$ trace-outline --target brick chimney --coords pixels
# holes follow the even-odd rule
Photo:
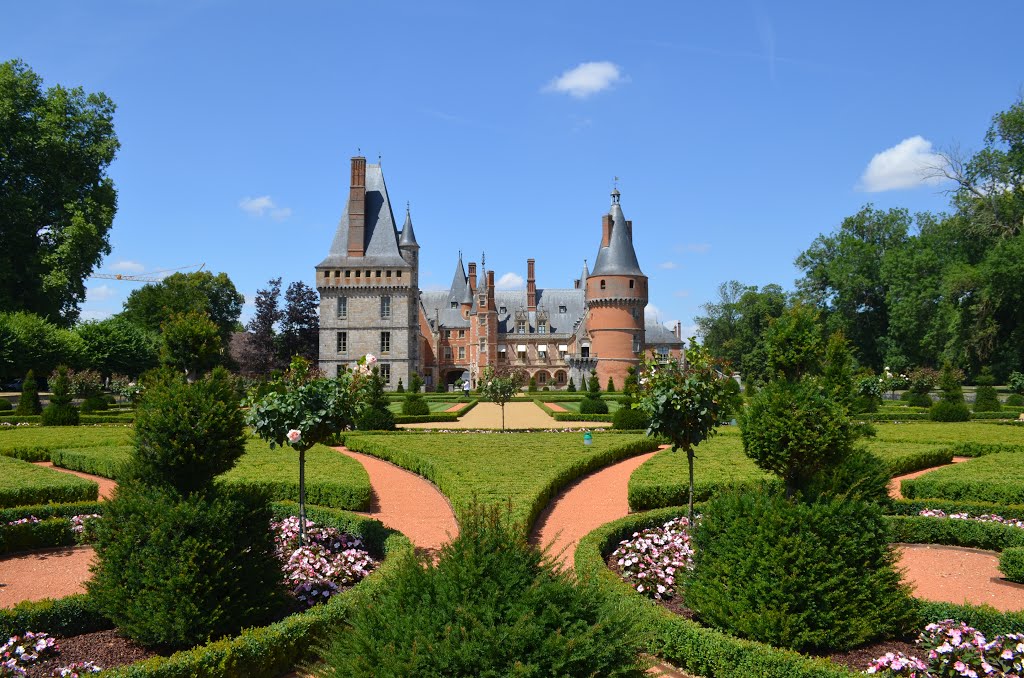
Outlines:
[[[477,287],[477,266],[475,262],[470,262],[468,265],[468,282],[471,294],[471,295],[475,296]]]
[[[601,247],[604,248],[609,246],[613,223],[611,213],[604,215],[602,219],[602,236]]]
[[[366,168],[366,158],[361,156],[351,158],[351,176],[348,214],[349,226],[348,256],[361,257],[365,255],[365,202],[366,186],[365,182]]]
[[[536,296],[535,273],[535,261],[532,257],[527,260],[527,309],[530,313],[536,311]]]
[[[682,339],[681,334],[681,321],[676,321],[674,328],[674,333],[678,341]]]
[[[496,311],[495,292],[495,287],[494,270],[487,270],[487,311]]]

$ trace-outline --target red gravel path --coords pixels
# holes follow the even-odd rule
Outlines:
[[[548,408],[555,412],[568,412],[567,408],[564,407],[559,404],[555,403],[545,403]]]
[[[462,409],[466,405],[463,403],[458,403],[451,406],[444,411],[447,413],[456,412]]]
[[[580,539],[591,531],[607,523],[629,514],[627,491],[628,482],[632,472],[657,452],[651,452],[613,464],[577,480],[561,491],[538,517],[531,536],[531,542],[539,546],[550,546],[549,552],[561,565],[571,567],[575,549]]]
[[[74,475],[78,477],[96,482],[99,486],[99,500],[107,500],[111,498],[113,491],[117,486],[116,482],[110,479],[90,474],[54,466],[52,462],[34,462],[35,465],[50,468],[54,470]]]
[[[966,603],[977,605],[984,603],[1003,611],[1015,611],[1024,610],[1024,585],[1004,581],[998,569],[998,553],[976,549],[937,545],[915,544],[898,544],[900,556],[899,566],[906,571],[904,579],[913,586],[915,596],[923,599],[960,604]]]
[[[39,600],[45,598],[58,598],[86,591],[83,583],[92,577],[89,568],[93,561],[94,556],[92,547],[80,546],[35,551],[0,558],[0,608],[12,607],[23,600]]]
[[[401,532],[411,540],[417,549],[436,554],[440,547],[458,535],[458,526],[452,507],[444,496],[433,484],[421,477],[390,463],[371,456],[351,451],[343,447],[334,447],[340,452],[358,461],[368,472],[373,490],[374,500],[369,512],[364,514],[379,520],[385,525]]]
[[[925,469],[895,477],[890,480],[888,487],[890,497],[897,500],[904,498],[901,491],[901,484],[903,480],[916,478],[936,469],[941,468],[948,465],[942,465]],[[971,457],[952,457],[952,463],[959,463],[969,461]]]

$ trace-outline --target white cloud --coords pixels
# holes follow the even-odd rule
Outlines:
[[[139,273],[144,271],[145,267],[140,263],[128,260],[120,260],[106,268],[112,271],[130,273]]]
[[[666,261],[659,264],[659,268],[666,270],[672,270],[678,267],[676,263],[672,261]]]
[[[688,289],[679,289],[681,290],[677,290],[672,294],[677,298],[688,298],[692,292]]]
[[[115,290],[108,285],[104,284],[87,288],[87,299],[89,302],[96,301],[104,301],[116,295]]]
[[[615,63],[605,61],[599,62],[584,62],[572,69],[566,71],[546,85],[543,91],[550,92],[566,93],[575,98],[584,98],[608,88],[625,79],[619,68]]]
[[[519,289],[523,288],[524,280],[522,276],[512,272],[507,272],[498,279],[495,284],[496,289]]]
[[[278,221],[286,219],[292,214],[291,208],[283,207],[279,207],[269,195],[255,197],[246,197],[239,201],[239,208],[251,216],[262,217],[269,214],[270,217]]]
[[[928,176],[928,169],[943,166],[942,156],[932,151],[932,143],[918,134],[874,155],[861,177],[858,188],[868,192],[876,192],[912,188],[927,184],[941,183],[941,178]]]
[[[650,302],[645,308],[644,315],[645,313],[645,319],[650,320],[657,320],[661,314],[661,310],[657,306]]]

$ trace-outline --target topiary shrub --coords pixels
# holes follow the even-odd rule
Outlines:
[[[913,622],[913,602],[895,567],[896,556],[887,543],[888,532],[879,506],[836,498],[813,503],[793,503],[767,488],[759,492],[724,492],[709,500],[693,534],[696,567],[684,579],[684,600],[702,622],[741,637],[801,651],[846,649],[904,632]]]
[[[439,380],[435,387],[435,393],[446,393],[447,391],[446,384]]]
[[[640,409],[634,409],[626,403],[613,414],[613,429],[634,430],[646,430],[650,424],[650,420]]]
[[[530,376],[528,384],[528,392],[532,393],[537,391],[537,383],[535,377]]]
[[[607,392],[611,393],[615,392],[615,385],[614,381],[612,377],[609,377],[607,384],[606,389]]]
[[[395,430],[396,427],[393,413],[388,409],[365,408],[358,416],[356,422],[356,429],[361,430],[388,431]]]
[[[990,369],[986,367],[976,379],[976,385],[977,385],[973,410],[976,412],[1001,411],[1001,405],[994,387],[995,380],[991,373]]]
[[[852,401],[851,411],[856,414],[863,413],[874,413],[878,411],[879,406],[879,402],[876,398],[868,396],[858,396]]]
[[[5,399],[0,399],[0,412],[8,412],[13,411],[14,407],[11,402]]]
[[[1024,583],[1024,547],[1012,547],[1004,549],[1000,554],[999,563],[999,569],[1008,580],[1019,583]]]
[[[909,401],[911,396],[913,392],[908,390],[907,391],[903,391],[900,395],[899,399],[902,401]]]
[[[938,402],[934,403],[930,410],[929,416],[932,421],[941,422],[964,422],[970,419],[970,411],[966,404],[962,402],[952,402],[945,400],[941,400]]]
[[[395,390],[396,393],[404,393],[405,390],[401,376],[398,380],[397,386]]]
[[[168,486],[154,487],[135,482],[119,486],[116,499],[106,504],[105,519],[96,523],[96,550],[100,561],[93,579],[86,584],[91,597],[122,633],[145,646],[181,650],[270,620],[284,602],[280,565],[273,556],[273,538],[268,525],[272,517],[267,499],[250,490],[198,493],[184,497]]]
[[[529,545],[521,531],[495,508],[472,507],[461,516],[459,537],[442,548],[437,564],[408,557],[398,563],[390,579],[372,605],[354,606],[346,628],[338,629],[324,655],[324,668],[316,673],[322,676],[483,676],[550,675],[643,677],[639,656],[645,637],[638,625],[638,617],[614,602],[594,585],[577,584],[569,574],[555,571],[543,554]]]
[[[1006,405],[1015,407],[1024,406],[1024,395],[1014,393],[1008,396],[1006,401]]]
[[[43,426],[75,426],[79,424],[79,410],[72,404],[71,387],[68,368],[60,365],[49,380],[52,393],[49,405],[43,410],[41,422]]]
[[[83,401],[80,407],[80,411],[83,413],[88,413],[100,411],[105,411],[109,409],[109,404],[104,396],[90,396]]]
[[[245,440],[243,416],[233,387],[225,369],[218,368],[206,378],[188,385],[182,375],[164,370],[148,382],[135,416],[135,447],[128,475],[151,485],[168,485],[185,495],[206,488],[212,484],[214,477],[231,469],[244,452]]]
[[[934,405],[932,398],[926,393],[908,392],[909,396],[907,399],[908,405],[915,407],[930,408]]]
[[[38,393],[38,386],[34,376],[34,370],[29,370],[26,375],[22,385],[22,390],[18,405],[15,411],[17,415],[39,415],[42,411],[42,407]]]
[[[417,393],[410,393],[404,397],[402,405],[402,414],[420,416],[430,414],[430,408],[423,396]]]
[[[580,414],[608,414],[609,410],[607,403],[601,399],[588,396],[580,400],[579,410]]]
[[[576,387],[574,382],[572,378],[570,378],[566,389],[567,392],[576,392]]]
[[[853,450],[843,462],[818,474],[811,479],[805,491],[805,498],[809,500],[827,497],[870,502],[886,505],[892,502],[887,491],[892,471],[887,463],[863,447]]]

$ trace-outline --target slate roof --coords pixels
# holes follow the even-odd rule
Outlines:
[[[408,208],[407,209],[406,219],[399,238],[399,246],[401,247],[418,246],[413,229],[411,214]]]
[[[675,333],[667,328],[662,324],[656,321],[647,321],[645,324],[645,338],[644,342],[646,346],[653,346],[669,344],[682,347],[683,341],[675,336]]]
[[[468,304],[472,303],[472,295],[460,252],[452,283],[449,290],[447,300],[450,308],[450,302],[454,302],[458,304]]]
[[[639,265],[630,234],[620,206],[616,198],[611,207],[610,213],[612,217],[612,230],[608,246],[599,248],[594,268],[590,275],[643,275]]]
[[[463,317],[460,308],[451,308],[449,297],[449,291],[422,291],[419,297],[427,319],[434,330],[438,329],[435,325],[435,319],[439,320],[442,327],[450,329],[461,329],[468,328],[470,324],[469,320]]]
[[[586,308],[583,289],[537,289],[537,306],[548,312],[548,334],[572,334],[585,316]],[[515,334],[515,311],[527,308],[526,290],[500,290],[495,292],[495,301],[498,312],[498,333]],[[536,334],[536,313],[530,313],[528,321],[530,334]],[[566,313],[558,312],[561,305],[566,307]],[[502,306],[506,309],[506,313],[501,313]]]
[[[398,238],[391,206],[380,164],[366,164],[365,226],[364,239],[366,244],[364,257],[348,257],[349,221],[347,200],[328,255],[317,267],[364,266],[410,267],[402,257],[398,245]]]

